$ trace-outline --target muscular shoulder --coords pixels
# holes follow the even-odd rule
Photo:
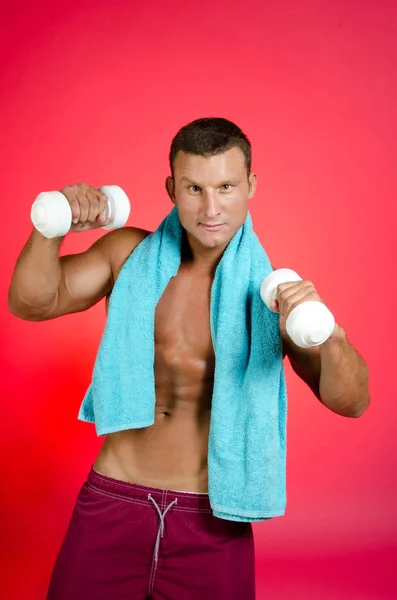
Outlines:
[[[124,227],[119,229],[113,230],[103,237],[103,245],[110,263],[112,273],[113,285],[117,278],[124,263],[139,243],[149,235],[151,231],[146,230],[135,227]]]

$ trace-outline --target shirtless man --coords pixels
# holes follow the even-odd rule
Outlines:
[[[149,427],[115,432],[107,435],[93,466],[97,478],[117,486],[115,480],[136,486],[180,492],[178,502],[192,493],[191,501],[200,502],[200,494],[207,500],[207,454],[215,360],[209,325],[210,293],[216,267],[232,237],[245,221],[249,201],[255,194],[257,174],[251,173],[251,150],[249,141],[237,126],[223,119],[199,119],[182,128],[172,142],[170,154],[171,175],[166,180],[166,188],[171,201],[177,205],[181,223],[186,232],[180,270],[168,285],[156,308],[155,319],[155,373],[156,393],[155,424]],[[150,232],[134,227],[125,227],[104,235],[84,253],[59,257],[59,249],[63,238],[47,239],[34,229],[17,262],[9,293],[9,307],[12,313],[23,319],[41,321],[88,309],[106,296],[106,307],[113,287],[125,261],[134,249]],[[293,304],[320,298],[310,281],[279,285],[280,326],[284,350],[297,374],[309,385],[316,397],[332,411],[348,417],[361,416],[369,402],[367,368],[362,358],[350,344],[342,327],[337,324],[330,339],[320,347],[304,350],[295,346],[285,332],[285,320]],[[246,569],[241,568],[242,555],[235,549],[235,567],[228,561],[230,575],[228,584],[209,576],[207,585],[202,584],[210,568],[207,563],[195,577],[200,577],[200,586],[193,580],[183,581],[183,575],[173,591],[162,591],[158,598],[177,599],[219,598],[241,600],[254,598],[252,536],[251,523],[230,523],[227,536],[231,544],[239,536],[247,539],[250,545],[241,550],[250,562]],[[107,199],[100,191],[83,183],[61,189],[70,204],[74,222],[70,232],[80,232],[108,224],[103,214]],[[149,563],[147,595],[138,593],[138,585],[128,588],[129,598],[156,598],[156,586],[160,586],[160,573]],[[107,594],[85,580],[79,582],[79,592],[91,600],[128,597],[107,587]],[[51,600],[78,597],[74,588],[65,593],[68,568],[64,567],[63,584],[52,585]],[[209,527],[219,535],[219,519],[212,517]],[[181,563],[175,569],[183,570],[186,566]],[[103,568],[99,562],[92,567]]]

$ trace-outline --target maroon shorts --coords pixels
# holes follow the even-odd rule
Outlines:
[[[112,478],[97,472],[92,466],[87,478],[79,491],[69,524],[54,565],[46,600],[255,600],[255,571],[254,542],[252,524],[224,520],[213,516],[208,495],[152,488]]]

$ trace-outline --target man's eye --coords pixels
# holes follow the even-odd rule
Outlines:
[[[190,186],[190,190],[194,192],[198,191],[201,188],[197,187],[199,186],[194,185]]]
[[[224,184],[223,183],[222,188],[229,188],[232,186],[229,184]]]

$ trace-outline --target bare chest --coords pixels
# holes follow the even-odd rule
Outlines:
[[[173,381],[175,385],[193,386],[205,382],[213,381],[213,375],[215,358],[213,349],[210,326],[210,300],[212,280],[209,276],[199,276],[180,269],[176,277],[171,279],[156,308],[155,317],[155,376],[161,380],[169,382]]]

